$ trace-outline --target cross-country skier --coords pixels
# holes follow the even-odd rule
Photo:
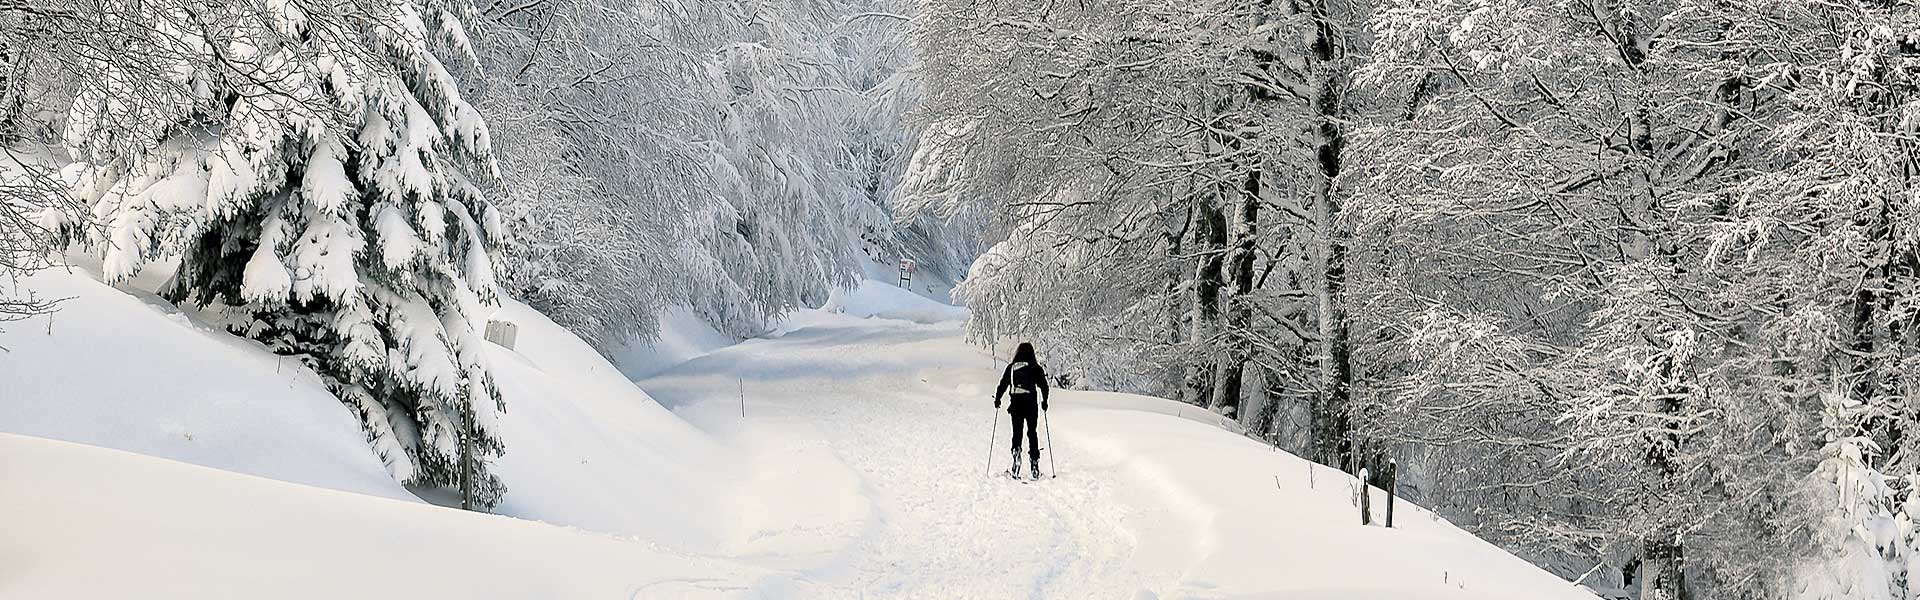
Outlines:
[[[997,410],[1001,405],[1001,396],[1007,395],[1013,430],[1012,443],[1012,465],[1010,474],[1016,478],[1020,477],[1022,438],[1024,434],[1031,463],[1032,477],[1039,478],[1041,449],[1038,441],[1037,422],[1040,410],[1047,410],[1050,391],[1044,370],[1038,362],[1032,344],[1023,342],[1017,348],[1013,358],[1003,374],[994,398],[994,406]]]

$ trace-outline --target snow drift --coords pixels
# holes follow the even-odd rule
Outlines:
[[[418,500],[389,476],[369,447],[353,415],[298,361],[272,354],[258,344],[230,334],[138,287],[116,288],[100,283],[86,268],[39,271],[20,282],[43,296],[67,299],[50,318],[12,324],[0,332],[0,382],[0,431],[101,446],[295,483],[410,501]],[[527,306],[508,300],[495,317],[517,323],[520,331],[516,350],[486,345],[508,408],[500,429],[508,451],[493,466],[509,487],[497,513],[610,532],[640,534],[668,543],[695,545],[711,536],[696,518],[726,475],[726,451],[662,408],[580,340]]]
[[[781,581],[735,563],[681,554],[628,538],[276,481],[124,452],[18,435],[0,434],[0,528],[0,564],[7,565],[0,596],[15,598],[579,598],[750,597],[760,585],[777,593]]]

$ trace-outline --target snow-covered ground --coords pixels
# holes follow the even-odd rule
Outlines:
[[[635,379],[647,377],[701,355],[738,343],[742,340],[719,331],[705,322],[690,308],[675,306],[659,315],[660,328],[657,339],[643,342],[637,340],[613,353],[614,363],[626,378]]]
[[[728,505],[738,526],[723,552],[789,572],[822,596],[1180,598],[1258,597],[1403,600],[1463,598],[1532,600],[1593,597],[1404,501],[1397,508],[1397,529],[1358,525],[1354,479],[1209,424],[1215,417],[1160,398],[1061,391],[1050,416],[1059,477],[1028,484],[987,475],[1009,464],[1006,416],[989,405],[997,372],[987,354],[962,342],[957,322],[919,323],[814,312],[798,316],[780,337],[752,340],[698,358],[641,383],[652,395],[729,445],[750,450],[753,475],[734,491]]]
[[[86,267],[38,272],[20,282],[43,296],[68,299],[54,315],[0,328],[0,431],[106,447],[279,480],[410,501],[418,500],[390,477],[368,448],[355,417],[307,370],[253,342],[227,334],[190,310],[183,310],[141,289],[150,280],[120,289],[102,284]],[[662,408],[584,343],[527,306],[509,300],[497,316],[519,324],[517,349],[488,348],[508,409],[500,425],[508,452],[492,467],[510,487],[500,513],[608,532],[644,535],[667,544],[710,545],[712,527],[706,520],[685,518],[703,512],[726,473],[728,450]]]
[[[45,297],[66,299],[52,316],[0,326],[0,431],[102,446],[281,480],[384,497],[412,499],[368,449],[356,419],[308,371],[250,341],[229,335],[149,292],[117,290],[99,282],[87,269],[76,267],[70,271],[50,269],[20,280],[21,286]]]
[[[103,448],[8,434],[0,436],[0,598],[313,598],[601,598],[762,597],[783,595],[779,580],[763,581],[765,570],[669,550],[644,540],[283,482]]]
[[[35,274],[24,283],[44,295],[72,298],[52,320],[11,324],[0,336],[0,433],[0,458],[0,597],[361,597],[558,598],[751,597],[1438,598],[1591,599],[1573,587],[1403,502],[1396,529],[1358,526],[1351,478],[1230,433],[1206,412],[1143,396],[1062,391],[1050,416],[1060,477],[1026,484],[986,475],[1008,464],[1006,418],[988,404],[996,371],[992,357],[962,341],[958,311],[877,282],[837,296],[827,310],[801,312],[769,337],[719,348],[710,340],[673,351],[692,360],[668,367],[633,387],[618,369],[542,316],[514,303],[497,315],[521,325],[516,349],[490,348],[508,404],[503,437],[509,451],[494,467],[510,487],[498,515],[471,514],[421,503],[387,477],[350,416],[308,373],[149,295],[100,285],[83,271]]]

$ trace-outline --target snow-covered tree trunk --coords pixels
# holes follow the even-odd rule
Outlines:
[[[1254,168],[1244,176],[1244,185],[1233,199],[1229,221],[1228,245],[1223,263],[1225,284],[1224,294],[1223,343],[1227,346],[1221,354],[1214,379],[1214,387],[1210,403],[1212,410],[1236,418],[1240,417],[1244,394],[1242,382],[1252,354],[1253,293],[1255,285],[1255,270],[1256,246],[1260,240],[1259,220],[1259,205],[1264,199],[1261,168]]]
[[[1639,586],[1639,598],[1643,600],[1692,600],[1684,580],[1684,551],[1682,546],[1668,539],[1644,541],[1638,576]]]
[[[1306,136],[1313,155],[1312,168],[1306,170],[1314,236],[1311,265],[1314,272],[1314,294],[1317,307],[1319,380],[1311,411],[1311,448],[1317,460],[1330,465],[1346,464],[1352,453],[1351,396],[1354,387],[1347,291],[1347,246],[1351,233],[1341,212],[1341,190],[1336,186],[1344,170],[1345,138],[1343,128],[1356,117],[1344,94],[1350,83],[1352,33],[1332,19],[1328,0],[1319,0],[1295,5],[1294,9],[1314,23],[1312,40],[1304,53],[1310,89],[1309,106],[1313,117]]]
[[[1187,285],[1190,295],[1189,333],[1187,337],[1194,356],[1190,357],[1182,391],[1182,399],[1189,404],[1204,406],[1210,402],[1218,384],[1216,366],[1220,360],[1217,346],[1222,338],[1221,292],[1225,286],[1223,269],[1228,235],[1225,215],[1217,195],[1203,193],[1195,202],[1191,249],[1194,255],[1190,281]]]
[[[20,80],[25,76],[25,54],[13,48],[16,40],[10,35],[0,36],[0,148],[10,147],[21,139],[25,106],[25,82]],[[0,27],[0,32],[11,34],[10,28]]]

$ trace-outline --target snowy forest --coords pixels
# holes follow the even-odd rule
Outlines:
[[[112,287],[150,280],[158,297],[309,370],[354,420],[391,479],[483,512],[535,482],[503,479],[492,466],[517,448],[502,432],[517,415],[482,333],[503,302],[524,302],[610,360],[661,339],[675,313],[731,339],[770,335],[799,312],[844,304],[866,280],[946,282],[977,348],[1033,340],[1058,388],[1158,396],[1219,415],[1248,438],[1386,488],[1564,580],[1615,599],[1903,600],[1920,597],[1920,40],[1920,3],[1907,0],[249,0],[13,0],[0,6],[0,325],[22,335],[59,329],[66,297],[22,281],[84,262]],[[745,419],[749,384],[730,378],[713,393],[738,400]]]

